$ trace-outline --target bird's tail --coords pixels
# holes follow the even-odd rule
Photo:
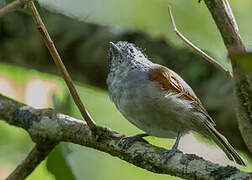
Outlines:
[[[235,161],[237,163],[241,165],[246,166],[246,165],[244,161],[235,150],[225,137],[216,130],[213,126],[213,125],[206,123],[206,126],[208,130],[210,133],[211,137],[218,146],[224,151],[226,155],[231,161]]]

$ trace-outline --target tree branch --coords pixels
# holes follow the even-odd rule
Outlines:
[[[26,178],[40,163],[42,161],[46,158],[56,145],[57,144],[53,143],[45,142],[47,143],[40,144],[36,144],[36,145],[31,151],[25,159],[17,167],[9,176],[6,180],[18,180],[16,179],[22,180]]]
[[[229,54],[245,52],[245,47],[242,41],[237,24],[229,4],[227,0],[205,0],[205,3],[209,10],[220,32],[227,49]]]
[[[237,114],[238,121],[240,130],[243,138],[247,146],[251,153],[252,153],[252,104],[252,86],[247,74],[244,71],[239,63],[239,59],[235,58],[234,54],[242,54],[247,52],[241,38],[237,24],[229,4],[227,0],[205,0],[205,3],[211,13],[214,20],[221,34],[226,47],[228,51],[229,55],[232,64],[234,77],[235,87],[235,95],[238,103]]]
[[[28,132],[35,143],[44,142],[53,142],[57,143],[61,141],[70,142],[93,148],[110,154],[144,169],[155,173],[168,174],[189,179],[236,179],[245,179],[252,176],[251,174],[241,171],[234,167],[229,166],[225,167],[207,161],[195,155],[177,153],[165,164],[162,163],[162,157],[161,153],[164,149],[142,142],[134,142],[131,146],[124,148],[120,145],[121,138],[125,136],[106,128],[97,125],[96,135],[94,136],[85,122],[73,118],[57,112],[51,109],[35,109],[24,104],[17,102],[2,95],[0,95],[0,118],[5,120],[9,124],[23,128]]]
[[[172,12],[170,7],[168,7],[168,10],[172,25],[175,32],[182,40],[192,48],[200,55],[216,67],[220,70],[224,72],[231,80],[233,77],[232,73],[223,66],[210,56],[208,55],[199,48],[192,43],[181,33],[177,29],[173,16]]]
[[[87,123],[91,130],[95,131],[96,127],[96,125],[94,121],[88,112],[81,100],[74,86],[70,76],[62,61],[60,56],[45,26],[33,2],[29,0],[28,5],[32,13],[34,21],[37,26],[37,28],[41,35],[55,63],[63,78],[67,85],[71,95],[80,112],[84,119]]]
[[[0,18],[6,14],[10,12],[14,11],[23,6],[28,2],[33,0],[16,0],[8,4],[4,7],[0,9]]]

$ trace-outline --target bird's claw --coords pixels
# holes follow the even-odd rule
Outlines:
[[[164,157],[163,164],[167,164],[165,163],[176,153],[182,153],[180,150],[173,148],[169,150],[167,150],[161,153],[162,154],[160,155]]]
[[[123,147],[121,148],[126,148],[127,147],[131,144],[137,141],[139,141],[147,143],[149,142],[147,141],[141,137],[136,135],[137,136],[125,137],[121,138],[121,141],[120,139],[119,144]]]

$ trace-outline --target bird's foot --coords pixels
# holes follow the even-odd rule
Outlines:
[[[171,148],[173,149],[167,150],[161,153],[161,157],[162,155],[164,157],[163,164],[167,164],[165,163],[176,153],[183,153],[181,151],[175,148]]]
[[[137,134],[139,135],[129,137],[125,137],[121,139],[119,143],[123,148],[127,147],[134,142],[139,141],[141,141],[147,143],[149,142],[142,138],[150,135],[146,134]]]
[[[178,132],[178,135],[174,144],[172,148],[172,149],[164,151],[161,155],[166,157],[164,158],[163,163],[164,164],[177,152],[182,152],[177,149],[178,147],[179,142],[182,135],[182,133],[180,132]]]

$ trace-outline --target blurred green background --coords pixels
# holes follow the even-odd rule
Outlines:
[[[73,2],[66,0],[42,0],[40,10],[43,19],[69,71],[76,83],[79,92],[86,106],[96,122],[126,135],[134,135],[140,131],[125,120],[115,108],[107,94],[105,81],[108,70],[108,41],[126,40],[134,43],[143,48],[148,56],[154,61],[170,67],[179,73],[193,88],[217,124],[218,129],[225,135],[248,162],[248,167],[243,169],[247,171],[252,170],[252,162],[238,130],[234,110],[234,100],[232,94],[232,84],[224,74],[196,54],[181,41],[172,30],[166,6],[171,5],[178,29],[191,41],[216,58],[227,68],[231,68],[226,56],[226,51],[213,21],[203,2],[199,4],[196,0],[151,0],[147,1],[139,0],[120,1],[116,0],[77,0]],[[23,10],[8,14],[0,19],[0,92],[38,108],[49,107],[55,108],[59,111],[80,119],[82,119],[71,99],[64,83],[58,76],[56,68],[35,27],[28,10]],[[95,179],[180,179],[171,176],[155,174],[136,167],[109,155],[95,150],[68,143],[61,143],[50,155],[27,179]],[[33,144],[27,133],[21,129],[7,125],[4,121],[0,121],[0,179],[8,175],[32,148]],[[244,42],[248,48],[252,48],[252,28],[249,20],[252,14],[252,4],[251,0],[245,0],[241,3],[237,0],[231,0],[231,5],[234,11]],[[174,140],[147,137],[147,140],[156,145],[170,148]]]

